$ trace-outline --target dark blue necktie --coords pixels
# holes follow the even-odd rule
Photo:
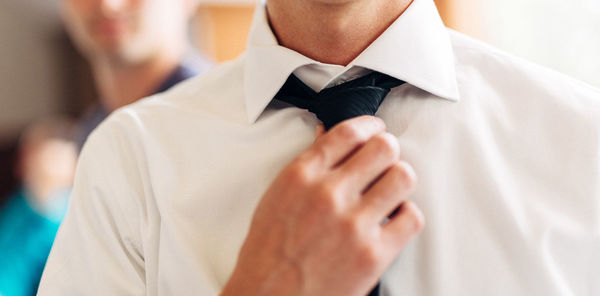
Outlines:
[[[385,97],[390,91],[393,88],[403,84],[405,82],[378,72],[372,72],[364,76],[341,84],[330,88],[325,89],[318,93],[306,85],[294,75],[290,75],[286,82],[275,96],[275,99],[286,102],[303,109],[306,109],[315,114],[323,123],[327,131],[341,121],[355,117],[365,115],[374,115]],[[367,296],[378,296],[380,286],[379,282]]]
[[[306,109],[315,114],[323,123],[327,131],[336,124],[344,120],[363,115],[374,115],[385,97],[389,93],[391,89],[404,83],[404,82],[384,74],[377,72],[372,72],[369,74],[361,77],[321,91],[317,93],[292,74],[275,96],[275,99],[289,103],[303,109]]]

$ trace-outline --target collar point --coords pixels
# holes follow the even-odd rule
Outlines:
[[[455,102],[459,102],[460,100],[460,92],[458,88],[456,87],[448,93],[448,95],[444,96],[449,100]]]

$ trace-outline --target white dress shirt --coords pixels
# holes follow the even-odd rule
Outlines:
[[[289,161],[312,143],[318,119],[308,111],[271,101],[292,71],[316,90],[375,70],[408,82],[390,92],[377,113],[399,141],[403,158],[413,165],[420,181],[412,199],[423,211],[428,225],[401,253],[382,279],[382,295],[600,295],[600,91],[580,82],[513,57],[443,27],[432,0],[415,0],[401,17],[347,67],[322,64],[278,45],[269,27],[264,7],[257,8],[246,53],[235,61],[221,65],[209,73],[187,81],[168,92],[141,101],[117,111],[92,134],[81,155],[71,205],[55,243],[41,283],[40,295],[217,295],[230,276],[257,203],[274,178]]]

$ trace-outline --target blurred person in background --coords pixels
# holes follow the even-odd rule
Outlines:
[[[191,0],[62,0],[62,16],[68,32],[77,47],[90,63],[96,88],[99,94],[100,103],[90,108],[83,118],[76,136],[79,149],[93,129],[111,112],[120,107],[152,94],[164,91],[179,82],[202,72],[209,68],[212,63],[207,58],[192,50],[188,36],[188,24],[195,11],[197,1]]]
[[[112,111],[146,96],[166,90],[177,83],[200,73],[209,68],[213,64],[207,58],[192,50],[188,36],[188,23],[195,12],[196,4],[195,0],[63,0],[62,5],[62,18],[69,34],[78,49],[89,62],[100,101],[89,109],[74,129],[67,128],[68,124],[63,120],[50,120],[35,124],[25,132],[21,144],[19,165],[24,187],[12,195],[0,214],[0,295],[34,295],[55,235],[66,209],[77,152],[95,127]]]
[[[77,150],[72,138],[72,122],[63,118],[41,120],[33,124],[22,134],[19,145],[19,156],[17,172],[22,184],[20,189],[12,195],[0,210],[0,295],[9,296],[34,295],[57,230],[67,208],[69,194],[73,179],[77,155]]]

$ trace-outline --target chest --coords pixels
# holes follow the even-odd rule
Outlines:
[[[509,290],[517,294],[525,290],[535,293],[555,291],[556,286],[583,284],[582,279],[552,272],[553,268],[574,270],[574,275],[586,267],[585,259],[599,240],[592,235],[594,214],[589,214],[589,206],[597,205],[587,199],[593,190],[572,197],[569,188],[554,185],[561,175],[546,170],[552,156],[561,151],[517,148],[507,137],[507,133],[490,121],[478,121],[476,117],[462,117],[462,113],[436,104],[425,104],[407,95],[407,99],[385,101],[378,115],[386,121],[389,131],[397,136],[402,150],[402,157],[414,166],[420,181],[416,193],[411,197],[423,211],[428,222],[425,231],[403,251],[384,277],[383,288],[389,295],[400,295],[402,291],[412,291],[411,295],[453,294],[468,288],[472,294]],[[159,294],[185,294],[191,291],[201,291],[208,295],[217,293],[225,283],[234,267],[238,252],[246,236],[255,207],[271,182],[286,164],[312,143],[317,122],[314,116],[301,109],[269,110],[250,128],[216,120],[209,124],[199,124],[193,120],[188,121],[195,133],[179,131],[176,127],[166,128],[156,145],[148,144],[149,183],[157,218],[149,222],[146,245],[152,250],[146,258],[147,269],[156,276]],[[535,143],[516,133],[516,140],[531,146]],[[535,273],[536,285],[525,279]],[[545,290],[539,290],[539,282],[547,283]],[[575,177],[561,182],[574,182]],[[564,250],[564,241],[570,242]]]

